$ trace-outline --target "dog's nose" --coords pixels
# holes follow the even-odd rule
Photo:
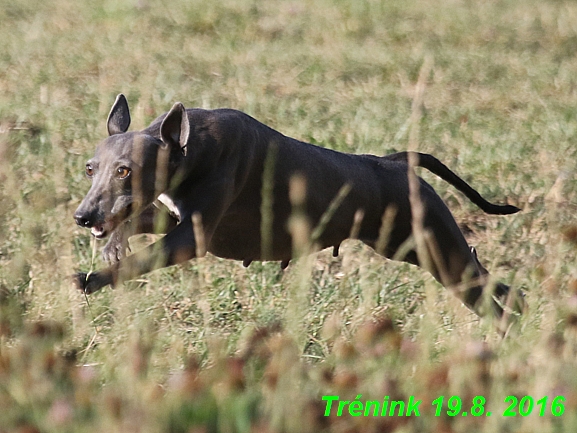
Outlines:
[[[89,215],[85,214],[80,214],[78,213],[74,215],[74,218],[78,226],[89,228],[93,226],[93,222],[91,217]]]

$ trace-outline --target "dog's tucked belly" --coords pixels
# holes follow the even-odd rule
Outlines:
[[[287,226],[285,222],[277,221],[273,229],[272,237],[275,248],[273,252],[273,257],[262,257],[261,224],[260,211],[259,206],[251,207],[232,207],[225,214],[213,233],[211,241],[208,247],[208,251],[216,256],[228,259],[241,260],[284,260],[291,257],[291,238],[283,227]]]
[[[279,230],[273,227],[272,240],[272,256],[268,257],[262,257],[262,247],[260,222],[260,218],[256,219],[251,218],[247,215],[238,215],[227,218],[221,222],[213,235],[208,251],[217,256],[223,258],[238,260],[267,260],[280,261],[290,259],[292,255],[292,245],[290,236],[286,230]]]

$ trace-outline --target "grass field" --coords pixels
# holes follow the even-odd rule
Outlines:
[[[577,432],[577,2],[559,0],[388,0],[203,1],[105,0],[101,2],[0,0],[0,432]],[[526,292],[530,309],[503,340],[488,321],[478,319],[420,268],[384,260],[352,240],[335,259],[327,250],[292,264],[284,273],[277,263],[254,263],[246,270],[240,263],[208,257],[143,276],[116,289],[107,288],[88,298],[74,291],[67,278],[76,270],[103,267],[98,255],[93,265],[90,233],[75,226],[72,215],[89,186],[83,167],[98,141],[106,136],[106,115],[117,93],[125,93],[132,107],[132,129],[140,129],[180,100],[188,107],[240,109],[285,134],[340,151],[383,154],[410,148],[434,154],[492,201],[516,204],[523,212],[504,217],[486,215],[450,186],[426,172],[420,172],[446,201],[492,275]],[[347,406],[341,415],[324,416],[328,394],[350,401],[419,399],[420,416],[352,416]],[[437,417],[432,402],[440,395],[452,404]],[[528,399],[510,408],[517,416],[502,416],[509,406],[508,395]]]

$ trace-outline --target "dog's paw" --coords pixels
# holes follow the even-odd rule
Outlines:
[[[72,276],[72,282],[75,288],[83,293],[88,294],[94,293],[99,290],[107,284],[100,278],[99,273],[85,274],[87,273],[79,272]]]
[[[495,285],[494,297],[496,301],[501,307],[505,307],[515,314],[521,315],[526,313],[528,310],[528,305],[525,298],[526,296],[522,290],[518,289],[514,289],[500,282]]]
[[[126,251],[128,247],[128,242],[121,233],[114,232],[107,243],[104,247],[102,251],[102,257],[105,262],[111,265],[118,262],[126,256]]]
[[[87,274],[82,272],[79,272],[71,276],[71,280],[73,285],[75,289],[82,291],[80,292],[85,292],[86,281],[87,279]]]

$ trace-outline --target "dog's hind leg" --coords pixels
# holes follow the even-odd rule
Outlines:
[[[527,307],[525,300],[525,294],[520,290],[513,290],[505,284],[500,282],[491,282],[489,279],[489,273],[486,268],[482,265],[478,259],[477,253],[475,247],[470,247],[470,251],[481,279],[484,279],[487,286],[491,287],[494,300],[493,307],[497,309],[497,313],[500,317],[503,312],[502,306],[505,306],[512,311],[519,314],[523,313]]]
[[[490,315],[498,319],[502,317],[504,311],[501,303],[494,299],[503,300],[509,295],[509,287],[501,283],[491,281],[488,271],[479,263],[474,250],[470,248],[452,217],[448,218],[448,208],[437,206],[433,209],[429,208],[425,223],[425,240],[432,269],[428,269],[437,280],[455,294],[467,307],[480,316]]]
[[[404,261],[421,266],[431,273],[441,284],[450,290],[470,309],[480,316],[489,314],[498,319],[503,315],[502,304],[493,298],[506,299],[510,291],[509,287],[501,283],[495,283],[490,280],[487,270],[480,264],[474,251],[470,249],[463,235],[449,210],[441,199],[427,183],[421,182],[421,199],[425,209],[422,232],[426,249],[419,254],[426,254],[425,260],[417,254],[412,237],[412,226],[406,215],[396,218],[390,231],[391,239],[384,251],[377,251],[386,257]],[[377,239],[362,239],[368,245],[375,249]],[[522,310],[515,305],[512,309]],[[378,231],[373,229],[373,234]]]
[[[429,230],[427,237],[427,252],[429,256],[431,267],[427,269],[435,279],[461,300],[463,304],[479,316],[492,316],[499,321],[504,313],[503,305],[508,306],[517,313],[522,313],[525,306],[521,291],[514,292],[505,284],[491,281],[488,272],[480,264],[472,251],[459,251],[453,250],[453,254],[446,254],[450,250],[445,243],[441,248],[437,244],[435,236]],[[387,248],[387,252],[383,255],[388,258],[394,258],[422,267],[415,249],[410,249],[401,257],[395,257],[396,251]],[[363,241],[374,249],[375,242]],[[500,330],[503,326],[497,325]]]

